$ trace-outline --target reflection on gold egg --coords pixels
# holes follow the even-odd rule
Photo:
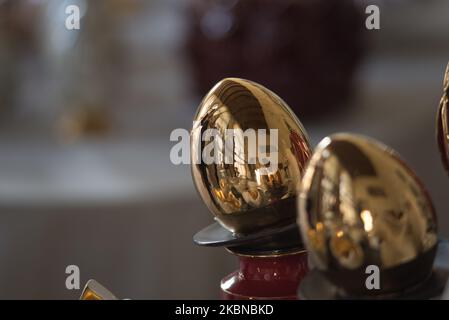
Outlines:
[[[395,292],[414,285],[424,280],[430,274],[437,245],[437,222],[432,203],[425,189],[419,180],[394,151],[376,141],[360,136],[348,134],[337,134],[326,138],[319,144],[310,160],[300,185],[300,194],[298,204],[299,216],[298,220],[303,237],[315,266],[320,270],[335,284],[351,294],[373,294]],[[366,269],[370,265],[378,266],[380,271],[380,290],[368,291],[365,285]]]
[[[91,278],[86,284],[84,288],[80,297],[80,300],[119,300],[112,293],[99,283]]]
[[[443,164],[448,174],[449,174],[449,116],[448,112],[449,104],[449,64],[448,64],[445,75],[444,80],[444,84],[443,95],[441,99],[439,108],[438,112],[437,123],[437,140]]]
[[[191,133],[192,176],[199,194],[219,223],[228,230],[237,234],[248,234],[269,227],[275,227],[294,223],[296,215],[296,207],[291,204],[291,209],[279,211],[270,209],[279,202],[296,196],[296,186],[299,181],[311,152],[306,132],[297,118],[286,104],[275,94],[259,84],[246,80],[234,78],[229,78],[221,81],[205,96],[197,111]]]

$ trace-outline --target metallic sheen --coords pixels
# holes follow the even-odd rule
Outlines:
[[[448,64],[445,75],[444,80],[444,84],[443,95],[441,99],[438,113],[437,122],[437,139],[442,161],[445,168],[449,175],[449,116],[448,112],[449,104],[449,64]]]
[[[112,293],[96,281],[91,279],[86,284],[80,297],[80,300],[118,300]]]
[[[302,125],[286,103],[275,94],[259,84],[246,80],[235,78],[227,78],[215,85],[202,101],[195,116],[191,137],[192,177],[201,197],[218,222],[226,229],[235,234],[249,234],[271,227],[277,227],[294,223],[296,215],[295,201],[291,201],[290,208],[281,211],[269,209],[284,199],[296,198],[296,188],[311,152],[307,135]],[[233,145],[229,146],[223,143],[220,147],[219,153],[224,154],[227,148],[233,148],[230,154],[236,154],[236,149],[245,151],[244,157],[238,163],[235,156],[231,164],[223,162],[207,164],[203,161],[195,164],[195,160],[202,155],[204,150],[212,141],[199,143],[206,129],[216,129],[223,137],[227,129],[255,130],[267,129],[267,151],[273,152],[274,148],[270,144],[270,129],[278,129],[278,163],[276,173],[262,175],[260,171],[270,165],[262,164],[258,155],[255,163],[249,163],[248,146],[247,139],[235,140]]]
[[[299,215],[298,221],[304,241],[315,266],[325,274],[330,280],[349,292],[357,294],[366,294],[393,292],[415,285],[430,275],[437,244],[437,221],[431,200],[420,181],[392,149],[375,141],[361,136],[349,134],[336,134],[322,140],[312,156],[300,185],[300,194],[298,203]],[[365,286],[366,272],[367,265],[379,266],[381,283],[380,289],[368,293]]]

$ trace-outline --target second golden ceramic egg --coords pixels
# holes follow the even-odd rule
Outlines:
[[[196,187],[201,197],[220,225],[233,234],[247,235],[295,223],[296,215],[296,188],[310,154],[310,146],[304,128],[288,106],[275,94],[263,86],[248,80],[233,78],[228,78],[217,83],[203,99],[195,116],[191,136],[192,176]],[[209,137],[215,132],[221,137],[226,137],[228,128],[248,134],[237,136],[229,143]],[[276,155],[276,163],[264,161],[260,155],[261,148],[265,149],[267,155]],[[212,151],[213,162],[203,158]],[[251,145],[251,133],[255,134],[256,145]],[[267,134],[263,140],[257,134],[262,131]],[[228,162],[226,156],[233,156]]]
[[[331,282],[349,295],[358,296],[377,294],[390,294],[407,290],[424,281],[431,273],[437,245],[437,222],[432,203],[422,184],[411,170],[393,150],[378,142],[362,136],[350,134],[338,134],[323,139],[316,149],[308,165],[300,186],[300,195],[298,203],[300,229],[313,263]],[[370,264],[380,269],[380,286],[374,290],[366,286],[367,268]]]

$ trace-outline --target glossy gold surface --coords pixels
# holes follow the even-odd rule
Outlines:
[[[293,203],[290,210],[272,211],[266,209],[275,203],[296,196],[296,186],[299,181],[311,152],[306,132],[297,118],[287,105],[275,94],[259,84],[246,80],[234,78],[229,78],[221,81],[205,96],[197,111],[191,133],[192,176],[199,194],[219,223],[228,230],[237,234],[248,234],[269,227],[295,223],[296,209]],[[220,144],[218,153],[222,155],[227,152],[236,155],[231,163],[223,160],[210,164],[198,161],[212,141],[197,143],[203,139],[206,129],[217,129],[222,137],[227,129],[240,129],[244,132],[248,129],[260,130],[265,128],[267,135],[265,144],[258,138],[259,145],[268,145],[267,152],[276,152],[276,146],[272,145],[270,129],[277,129],[277,163],[274,171],[271,163],[264,163],[257,153],[256,161],[249,161],[250,155],[249,139],[235,139],[233,145]],[[239,154],[238,150],[243,150],[245,154]]]
[[[89,280],[86,284],[86,285],[80,297],[80,300],[117,300],[117,298],[108,290],[96,281],[94,280]]]
[[[445,73],[444,82],[443,95],[441,99],[438,113],[437,122],[437,139],[442,161],[447,173],[449,174],[449,116],[448,112],[449,102],[449,63]]]
[[[365,269],[368,265],[378,266],[381,271],[409,266],[397,274],[393,272],[384,277],[382,285],[389,290],[394,290],[409,280],[396,282],[398,275],[407,277],[412,284],[429,275],[434,253],[437,243],[437,222],[432,203],[425,189],[418,179],[393,150],[373,140],[361,136],[348,134],[339,134],[324,138],[314,152],[300,185],[300,194],[298,204],[299,216],[298,220],[304,241],[315,266],[329,275],[332,280],[340,283],[343,287],[364,288],[366,276]]]

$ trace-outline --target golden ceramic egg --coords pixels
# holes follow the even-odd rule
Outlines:
[[[117,300],[119,299],[107,289],[95,280],[91,279],[86,284],[84,288],[80,297],[80,300]]]
[[[437,123],[437,139],[442,161],[445,168],[449,174],[449,116],[448,112],[449,104],[449,64],[448,64],[445,75],[444,80],[444,84],[443,95],[441,99],[439,108],[438,112]]]
[[[268,89],[256,83],[247,80],[235,78],[227,78],[215,85],[202,101],[195,116],[191,136],[191,148],[192,176],[196,187],[202,199],[220,224],[229,231],[236,234],[250,234],[267,228],[283,226],[294,223],[296,218],[296,188],[311,152],[306,132],[297,118],[285,102]],[[282,210],[272,209],[281,203]]]
[[[392,149],[369,138],[350,134],[336,134],[322,140],[312,155],[300,185],[298,205],[300,230],[313,263],[330,281],[350,294],[359,295],[397,292],[411,287],[423,281],[430,275],[437,245],[437,221],[432,202],[422,184],[411,170]],[[366,281],[370,274],[367,267],[371,265],[378,267],[380,288],[367,288]]]

